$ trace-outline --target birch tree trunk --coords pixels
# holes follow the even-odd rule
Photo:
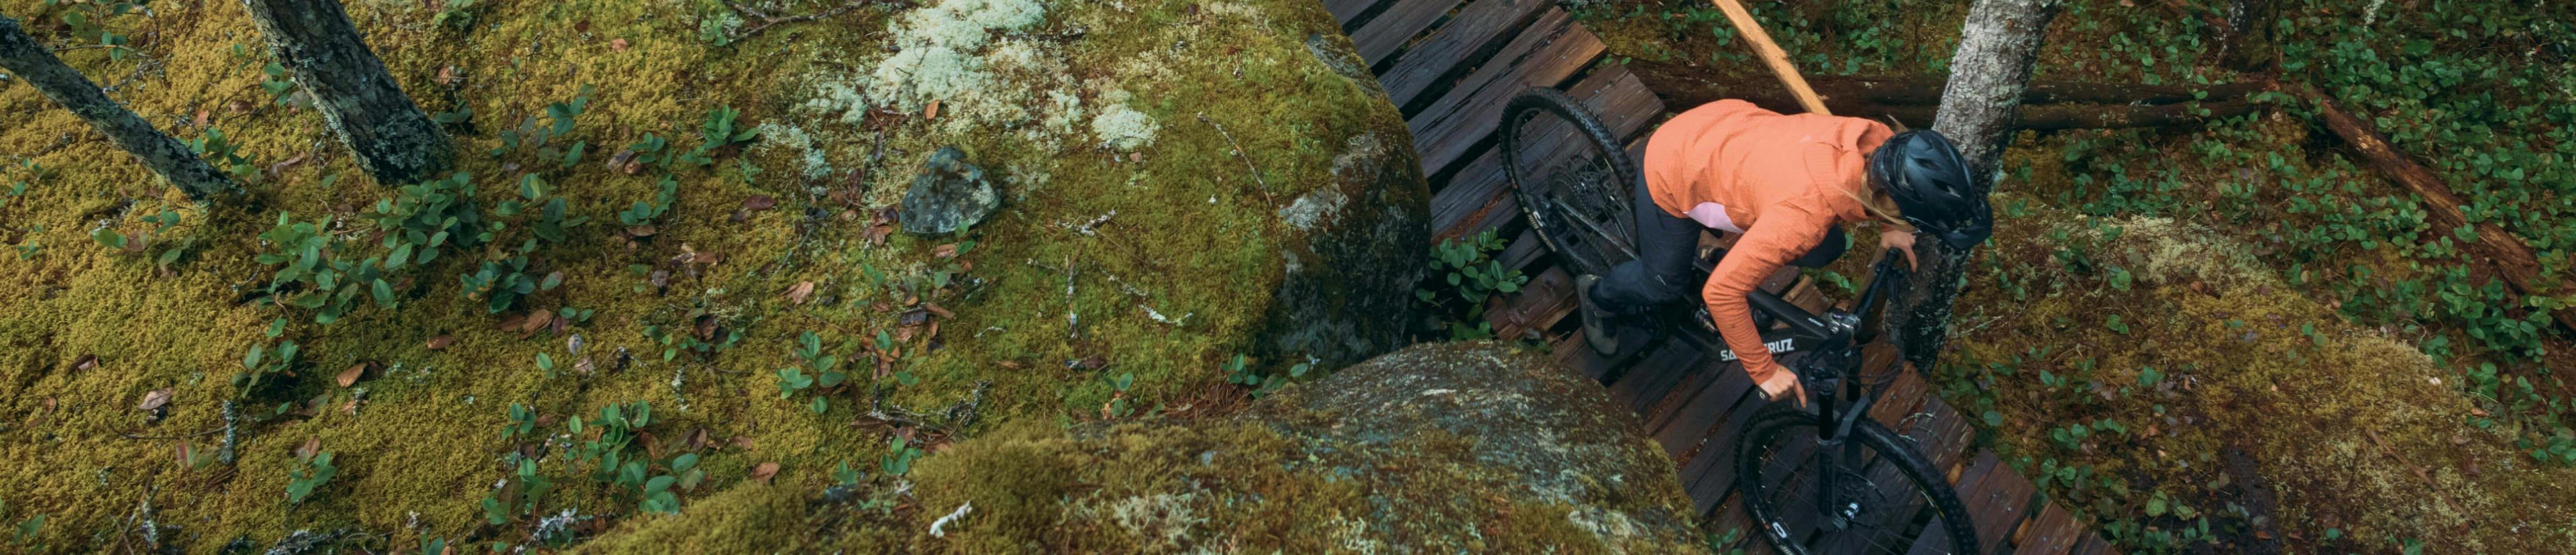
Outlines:
[[[447,168],[454,151],[449,138],[415,105],[364,42],[336,0],[243,0],[272,54],[302,88],[311,94],[326,123],[355,155],[358,164],[384,185],[409,184],[431,179]]]
[[[1977,0],[1966,19],[1959,48],[1952,59],[1947,87],[1934,119],[1934,129],[1951,139],[1960,149],[1981,192],[1990,191],[2008,142],[2040,47],[2060,4],[2058,0]],[[1926,369],[1934,363],[1946,336],[1951,308],[1965,282],[1973,249],[1953,251],[1937,241],[1917,241],[1915,249],[1920,266],[1888,308],[1888,325],[1906,360]]]
[[[106,96],[97,86],[80,73],[66,65],[22,29],[16,20],[0,15],[0,67],[35,87],[43,95],[85,120],[114,143],[197,201],[209,201],[236,190],[231,181],[180,142],[158,131],[151,124]]]

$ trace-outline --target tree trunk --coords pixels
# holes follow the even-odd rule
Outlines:
[[[1967,18],[1958,50],[1951,61],[1951,73],[1933,128],[1957,143],[1981,192],[1990,190],[2021,102],[2048,25],[2059,10],[2058,0],[1977,0]],[[1926,369],[1936,360],[1946,334],[1951,307],[1964,284],[1973,249],[1951,250],[1937,241],[1917,241],[1915,249],[1920,265],[1888,309],[1888,326],[1907,360]]]
[[[2222,28],[2219,52],[2219,58],[2223,67],[2248,72],[2265,70],[2274,56],[2272,49],[2272,33],[2277,12],[2271,0],[2231,0],[2225,14],[2227,25]]]
[[[2065,82],[2033,82],[2020,98],[2024,106],[2012,125],[2016,129],[2038,130],[2095,129],[2193,125],[2259,111],[2243,97],[2264,87],[2261,83],[2238,83],[2198,86]],[[1819,75],[1808,80],[1834,114],[1867,118],[1892,117],[1913,128],[1931,128],[1946,83],[1940,78],[1880,78]],[[1669,105],[1692,106],[1729,98],[1746,100],[1764,108],[1785,113],[1804,110],[1795,99],[1767,80],[1754,76],[1724,76],[1708,68],[1666,63],[1632,62],[1628,67]]]
[[[38,89],[41,94],[79,116],[145,165],[185,192],[194,201],[209,201],[236,190],[231,181],[180,142],[160,132],[149,123],[106,96],[94,83],[62,62],[23,30],[16,20],[0,15],[0,66]]]
[[[2542,275],[2537,257],[2522,240],[2494,224],[2473,224],[2466,221],[2462,208],[2464,202],[2433,172],[2412,160],[2381,138],[2371,123],[2346,111],[2333,99],[2311,88],[2299,87],[2298,91],[2309,98],[2318,108],[2319,118],[2326,127],[2353,147],[2369,165],[2393,182],[2423,198],[2431,240],[2455,236],[2461,228],[2469,228],[2476,238],[2462,242],[2465,250],[2494,270],[2515,292],[2526,295],[2545,295],[2564,291],[2555,280]],[[2550,313],[2557,322],[2576,331],[2576,309],[2563,308]]]
[[[449,138],[414,104],[363,41],[336,0],[243,0],[277,61],[288,70],[296,83],[311,94],[326,123],[354,154],[359,166],[385,185],[409,184],[435,178],[448,167],[454,153]]]

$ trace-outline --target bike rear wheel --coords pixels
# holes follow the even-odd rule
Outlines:
[[[1584,274],[1606,274],[1612,266],[1636,257],[1632,192],[1641,174],[1613,134],[1577,101],[1555,89],[1537,88],[1516,98],[1507,106],[1501,126],[1501,155],[1516,201],[1545,245]]]
[[[1781,404],[1769,407],[1755,417],[1738,451],[1737,496],[1757,530],[1753,530],[1782,554],[1910,553],[1922,542],[1933,552],[1976,553],[1978,544],[1972,520],[1957,495],[1936,470],[1896,434],[1872,420],[1861,419],[1837,449],[1834,488],[1839,493],[1838,507],[1830,513],[1818,509],[1822,496],[1815,481],[1820,471],[1821,429],[1816,415]]]

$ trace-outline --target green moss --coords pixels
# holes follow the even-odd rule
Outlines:
[[[2382,331],[2354,326],[2281,282],[2241,245],[2198,228],[2161,219],[2102,220],[2040,208],[2001,227],[1979,283],[1962,299],[1956,363],[1942,369],[1947,397],[1967,411],[1999,411],[2006,423],[1990,437],[2027,473],[2038,474],[2064,466],[2090,469],[2091,478],[2052,483],[2048,491],[2104,523],[2133,522],[2173,530],[2191,521],[2146,507],[2159,494],[2212,515],[2222,532],[2244,526],[2244,516],[2222,511],[2227,502],[2245,503],[2221,459],[2231,449],[2247,453],[2279,493],[2280,506],[2268,518],[2284,532],[2316,542],[2330,529],[2371,542],[2400,538],[2425,540],[2434,550],[2468,552],[2542,551],[2576,538],[2576,527],[2560,519],[2576,470],[2536,464],[2514,447],[2511,431],[2471,426],[2478,407],[2442,383],[2454,374]],[[2052,430],[2086,423],[2094,435],[2072,442],[2055,439]],[[2116,529],[2123,545],[2151,546],[2140,529]],[[2071,382],[2063,387],[2044,383],[2041,371]],[[2108,418],[2128,432],[2106,431],[2098,424]]]
[[[580,165],[544,171],[589,225],[537,253],[537,265],[567,275],[562,287],[521,302],[524,308],[597,310],[561,334],[494,330],[502,318],[461,297],[455,274],[488,251],[450,252],[405,288],[402,310],[365,309],[329,327],[298,322],[288,334],[306,348],[292,380],[243,412],[266,417],[288,401],[290,416],[244,422],[239,463],[185,470],[173,450],[215,448],[222,404],[245,351],[282,312],[252,300],[267,280],[255,236],[280,213],[351,216],[389,192],[360,173],[311,110],[274,106],[260,86],[258,41],[238,3],[155,6],[158,14],[117,19],[157,63],[116,97],[183,139],[218,127],[270,175],[251,185],[257,207],[183,208],[183,225],[161,239],[197,242],[167,270],[143,256],[107,252],[86,237],[100,219],[129,232],[148,228],[131,217],[182,200],[74,118],[22,85],[0,84],[0,156],[31,158],[57,172],[0,210],[44,255],[24,260],[0,254],[0,402],[2,492],[14,514],[48,513],[47,539],[62,549],[101,548],[146,496],[183,551],[208,552],[241,535],[265,543],[298,528],[359,527],[403,543],[422,533],[462,540],[524,538],[525,523],[486,527],[478,500],[505,475],[507,406],[523,402],[545,416],[547,434],[612,402],[651,401],[661,422],[646,429],[661,461],[705,431],[708,484],[683,493],[685,512],[717,512],[726,527],[759,525],[827,481],[834,464],[869,466],[886,444],[858,387],[832,392],[824,415],[776,398],[770,371],[792,363],[791,338],[810,330],[853,352],[880,332],[909,336],[885,370],[886,408],[935,415],[923,428],[959,435],[939,413],[988,383],[981,421],[1045,423],[1096,416],[1116,393],[1107,378],[1132,372],[1136,405],[1176,412],[1218,412],[1244,402],[1217,364],[1253,347],[1290,233],[1271,203],[1335,185],[1332,160],[1353,136],[1374,132],[1401,145],[1402,121],[1369,90],[1312,59],[1304,40],[1333,27],[1318,5],[1280,0],[1196,6],[1184,2],[1056,7],[1021,40],[1049,42],[1069,65],[1070,101],[1093,111],[1092,83],[1133,94],[1129,106],[1158,125],[1153,143],[1133,153],[1100,151],[1094,138],[1033,137],[1008,124],[952,129],[948,120],[889,113],[863,125],[804,112],[822,79],[883,58],[888,12],[868,7],[818,22],[779,25],[725,48],[697,40],[701,18],[729,13],[715,2],[480,3],[470,30],[428,24],[435,12],[412,4],[352,3],[352,18],[409,93],[430,113],[471,108],[475,132],[458,134],[459,162],[489,199],[509,195],[517,172],[489,156],[501,131],[592,84],[598,90],[570,139],[590,143]],[[875,207],[893,204],[921,156],[954,143],[999,177],[1014,205],[959,238],[866,240]],[[703,114],[722,105],[742,109],[746,125],[793,126],[803,137],[722,154],[714,169],[678,169],[679,200],[649,238],[629,242],[610,215],[657,192],[655,169],[630,175],[599,163],[649,132],[691,149]],[[635,501],[551,458],[543,470],[559,484],[541,508],[639,523],[634,546],[724,537],[717,530],[652,528],[656,519],[629,519]],[[899,327],[907,280],[959,263],[958,284],[929,296],[957,316],[936,321],[942,349],[928,349],[930,327]],[[338,454],[339,476],[299,507],[283,501],[292,449],[311,438]],[[702,314],[743,338],[732,350],[666,361],[646,329],[692,330]],[[74,50],[69,61],[101,82],[123,81],[138,65]],[[166,418],[151,423],[131,407],[150,389],[175,389]],[[35,0],[1,0],[0,11],[42,22],[62,12]],[[327,383],[360,360],[385,364],[353,390]],[[967,239],[979,245],[958,261],[933,257],[933,247]],[[778,462],[777,486],[744,486],[753,467]],[[1061,228],[1116,210],[1095,237]],[[1180,24],[1132,32],[1135,12]],[[816,284],[811,300],[794,304],[783,293],[803,281]],[[670,272],[667,289],[654,288],[633,266]],[[550,379],[532,360],[547,352],[563,369]],[[876,367],[853,362],[855,383],[871,383]],[[775,198],[776,210],[745,209],[752,196]],[[789,2],[788,13],[826,9],[821,2]],[[1075,264],[1078,288],[1065,294],[1066,263]],[[1066,366],[1098,355],[1106,370]],[[530,450],[559,452],[574,435]],[[854,206],[827,195],[856,190]],[[894,370],[919,378],[897,387]]]

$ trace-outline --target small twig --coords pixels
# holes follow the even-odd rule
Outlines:
[[[1275,199],[1271,198],[1271,194],[1260,172],[1250,159],[1248,155],[1225,128],[1215,122],[1203,113],[1199,113],[1196,118],[1216,129],[1228,142],[1234,155],[1243,161],[1265,199],[1271,205],[1276,206]]]
[[[1057,222],[1058,227],[1070,230],[1085,236],[1096,236],[1098,227],[1107,222],[1117,214],[1117,210],[1113,209],[1083,224],[1074,224],[1067,222]]]

